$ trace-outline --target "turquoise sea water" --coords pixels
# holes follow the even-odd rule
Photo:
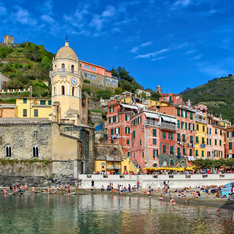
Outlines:
[[[174,207],[170,207],[169,203],[161,203],[153,198],[143,197],[122,197],[103,194],[104,195],[80,195],[67,197],[63,195],[48,195],[12,196],[0,197],[0,233],[96,233],[176,233],[234,233],[234,211],[221,209],[177,205]]]

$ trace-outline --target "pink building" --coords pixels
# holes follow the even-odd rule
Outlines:
[[[167,93],[165,94],[161,94],[160,101],[165,102],[167,102],[175,104],[185,104],[183,100],[182,95],[180,95],[172,93]]]
[[[137,162],[137,163],[141,168],[148,167],[159,167],[159,162],[158,157],[160,149],[160,129],[159,116],[156,112],[148,111],[144,111],[137,114],[131,118],[131,152],[132,160]]]
[[[108,108],[107,113],[107,128],[109,135],[109,143],[119,144],[123,147],[123,151],[126,157],[130,157],[130,118],[137,113],[138,107],[136,106],[124,104],[119,101],[112,100],[108,103],[107,108]]]

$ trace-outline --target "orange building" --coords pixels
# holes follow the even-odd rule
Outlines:
[[[0,118],[15,118],[15,112],[16,104],[0,104]]]

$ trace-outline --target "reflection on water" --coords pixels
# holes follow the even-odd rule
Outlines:
[[[161,203],[157,200],[141,197],[123,197],[107,195],[84,195],[67,197],[63,195],[50,195],[16,196],[0,197],[0,233],[189,233],[234,233],[234,211],[202,207],[180,206],[170,207],[169,203]]]

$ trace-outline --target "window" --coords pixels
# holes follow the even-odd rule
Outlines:
[[[113,129],[111,129],[111,135],[113,135]]]
[[[141,139],[140,141],[140,146],[141,144]]]
[[[166,151],[166,145],[163,145],[163,152],[165,155]]]
[[[65,86],[62,85],[61,88],[61,95],[65,95]]]
[[[180,116],[180,109],[177,109],[177,116]]]
[[[222,130],[220,130],[220,135],[222,135]]]
[[[56,94],[56,88],[54,86],[54,97]]]
[[[189,155],[192,156],[192,149],[189,149]]]
[[[114,105],[112,108],[112,112],[114,112]]]
[[[209,139],[207,137],[207,145],[209,145]]]
[[[166,139],[166,133],[167,132],[163,131],[163,139]]]
[[[203,136],[202,139],[202,144],[205,144],[205,141]]]
[[[132,136],[132,138],[135,138],[135,131],[134,129]]]
[[[177,124],[178,130],[180,127],[180,122],[181,121],[177,120]]]
[[[125,114],[125,121],[130,121],[130,115]],[[134,121],[137,120],[136,118]]]
[[[153,139],[153,145],[156,145],[157,143],[156,139]]]
[[[190,139],[190,143],[193,143],[193,136],[191,134]]]
[[[109,111],[111,114],[111,107],[109,107]]]
[[[177,155],[180,155],[180,147],[178,147],[177,150]]]
[[[196,129],[198,132],[199,130],[199,124],[197,124]]]
[[[186,150],[187,149],[183,148],[183,155],[186,155]]]
[[[220,142],[220,146],[222,146],[222,140],[218,141]]]
[[[111,123],[111,117],[109,117],[109,123]]]
[[[27,103],[27,99],[23,99],[23,103],[26,104]]]
[[[120,134],[120,128],[115,128],[115,134]]]
[[[72,96],[75,96],[75,89],[76,88],[72,87]]]
[[[96,76],[95,75],[91,75],[91,79],[96,80]]]
[[[185,130],[187,130],[187,123],[184,123],[185,127]],[[186,113],[187,113],[187,112],[186,111]]]
[[[173,140],[173,133],[171,132],[169,132],[168,135],[169,140]]]
[[[130,127],[125,127],[125,132],[126,134],[130,134]]]
[[[217,129],[215,129],[215,134],[217,134]]]
[[[215,145],[217,145],[217,139],[215,139]]]
[[[196,138],[196,143],[199,143],[199,139],[197,135]]]
[[[203,132],[205,132],[205,126],[203,126]]]
[[[84,73],[85,78],[89,78],[89,74],[88,73]]]
[[[40,105],[45,105],[46,103],[46,101],[44,100],[40,100]]]
[[[174,154],[173,146],[170,146],[170,154]]]
[[[74,73],[74,65],[71,65],[71,72]]]
[[[180,133],[177,133],[177,141],[180,141]]]
[[[181,129],[184,129],[184,122],[181,121]]]
[[[202,151],[202,157],[204,157],[204,151]]]
[[[65,64],[63,62],[61,65],[62,71],[66,70],[65,69]]]
[[[211,144],[211,138],[210,140],[210,146]]]
[[[36,146],[34,147],[33,148],[33,157],[38,157],[39,155],[38,147]]]
[[[116,122],[116,116],[113,116],[113,123]]]
[[[144,152],[142,152],[142,158],[144,158]]]
[[[134,159],[135,157],[135,152],[134,154]]]
[[[196,156],[199,156],[198,151],[197,149],[196,152]]]
[[[153,136],[155,136],[156,138],[157,134],[157,130],[155,129],[153,129]]]
[[[155,157],[158,156],[158,150],[153,150],[153,158],[157,158]]]
[[[186,135],[185,134],[181,135],[183,136],[183,142],[186,142]]]
[[[38,117],[38,109],[34,109],[34,117]]]
[[[85,63],[84,67],[85,69],[89,69],[89,65],[86,65]]]
[[[190,119],[193,120],[193,114],[194,113],[190,112]]]
[[[229,142],[229,150],[232,150],[232,142]]]
[[[6,146],[5,149],[5,156],[7,157],[11,157],[12,156],[11,147],[12,146]]]
[[[27,117],[27,109],[23,109],[23,116],[26,117]]]
[[[129,145],[129,138],[127,141],[127,145]]]
[[[93,71],[96,71],[96,67],[91,67],[92,72]]]
[[[48,103],[48,105],[51,105],[51,100],[49,100]]]
[[[106,83],[109,84],[110,84],[110,79],[106,79]]]
[[[116,81],[112,81],[112,85],[116,85]]]

